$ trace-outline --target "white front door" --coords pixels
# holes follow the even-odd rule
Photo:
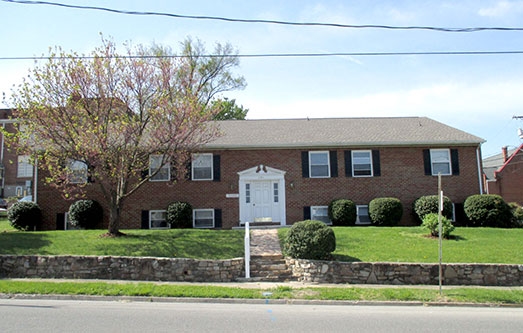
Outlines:
[[[286,225],[285,212],[285,185],[284,176],[285,172],[261,165],[243,171],[238,173],[240,177],[239,181],[240,223],[251,222],[277,222],[283,225]]]
[[[271,192],[272,181],[254,181],[246,184],[247,186],[251,187],[252,198],[251,199],[251,212],[250,217],[252,221],[261,220],[268,220],[272,221],[273,215],[272,213],[273,209],[273,196]]]

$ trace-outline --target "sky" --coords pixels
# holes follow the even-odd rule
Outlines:
[[[265,57],[241,58],[236,73],[246,78],[247,86],[244,90],[227,92],[224,96],[249,109],[247,119],[285,118],[368,117],[393,117],[416,116],[428,117],[483,138],[482,153],[485,157],[500,153],[502,146],[519,146],[523,141],[517,135],[518,128],[523,128],[523,120],[512,116],[523,116],[523,54],[492,54],[488,55],[390,55],[371,56],[351,55],[320,57]],[[181,42],[188,37],[201,40],[210,52],[217,43],[230,43],[241,54],[326,53],[464,52],[483,51],[523,51],[523,31],[446,32],[427,30],[358,29],[230,22],[214,20],[202,20],[155,16],[128,15],[94,10],[65,8],[50,5],[13,3],[0,0],[0,58],[48,55],[49,47],[60,46],[65,50],[86,54],[101,44],[100,33],[120,44],[127,42],[148,45],[155,43],[178,49]],[[127,11],[158,12],[183,15],[304,22],[336,23],[350,25],[427,26],[449,28],[496,27],[523,28],[523,0],[388,0],[190,0],[48,0],[56,3],[103,7]],[[5,93],[7,98],[0,102],[0,108],[9,106],[9,95],[13,85],[19,84],[34,64],[34,60],[0,60],[0,93]]]

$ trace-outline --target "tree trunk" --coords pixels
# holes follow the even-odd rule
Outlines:
[[[124,235],[119,231],[120,225],[121,214],[122,199],[118,200],[118,199],[113,197],[111,201],[110,210],[109,222],[108,231],[108,235],[114,237],[120,236]]]

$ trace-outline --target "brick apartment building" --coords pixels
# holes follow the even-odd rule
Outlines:
[[[497,194],[502,196],[506,202],[515,202],[523,206],[523,144],[518,147],[509,151],[506,146],[502,148],[502,153],[491,157],[484,160],[485,186],[487,193],[492,194]]]
[[[169,165],[127,199],[122,213],[122,229],[135,228],[165,228],[165,210],[170,203],[177,201],[189,202],[193,208],[193,226],[199,228],[230,228],[241,226],[246,222],[262,222],[277,225],[289,225],[305,219],[315,219],[328,222],[327,207],[332,200],[342,198],[350,199],[357,204],[358,223],[368,223],[368,204],[372,199],[380,197],[395,197],[401,200],[404,210],[401,225],[413,225],[412,202],[421,196],[437,193],[437,173],[442,173],[444,193],[456,204],[456,214],[469,195],[483,193],[481,162],[481,138],[424,117],[406,117],[402,118],[352,118],[219,121],[218,125],[223,135],[193,154],[188,180],[173,180]],[[43,212],[44,229],[67,229],[67,212],[72,202],[64,199],[58,191],[38,181],[35,197]],[[103,203],[95,180],[87,186],[87,197]],[[99,228],[106,228],[108,221],[108,207],[104,207],[104,224]],[[18,164],[24,160],[16,158]],[[152,163],[156,157],[150,156]]]

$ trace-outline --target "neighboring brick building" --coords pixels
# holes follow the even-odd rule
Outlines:
[[[279,225],[287,225],[309,218],[327,221],[326,208],[333,199],[344,198],[353,200],[358,206],[358,218],[361,223],[368,220],[367,204],[373,199],[379,197],[398,197],[403,204],[404,212],[401,225],[413,225],[412,202],[421,196],[437,193],[437,171],[442,172],[444,193],[456,204],[461,204],[469,195],[483,193],[480,146],[483,139],[424,117],[370,118],[255,120],[223,121],[218,123],[224,135],[202,148],[198,154],[194,154],[189,180],[172,181],[169,167],[143,186],[126,201],[122,214],[122,229],[158,227],[164,226],[165,210],[173,201],[187,201],[194,207],[194,227],[227,228],[241,226],[245,222],[268,222]],[[45,229],[64,229],[64,215],[72,202],[63,200],[55,189],[39,183],[37,200],[43,211]],[[88,198],[100,200],[95,180],[89,187]],[[107,225],[108,210],[105,206],[105,220],[103,228]]]
[[[502,148],[502,153],[491,157],[483,161],[484,165],[485,179],[485,187],[488,194],[497,194],[502,196],[506,202],[516,202],[521,205],[523,205],[523,145],[521,145],[515,149],[509,151],[506,146]]]
[[[21,197],[33,194],[34,186],[34,168],[28,156],[18,155],[6,145],[6,141],[2,132],[0,132],[0,175],[1,179],[0,186],[0,197],[4,198],[15,197]],[[6,130],[10,132],[14,132],[14,121],[11,119],[12,109],[0,109],[0,125]]]

